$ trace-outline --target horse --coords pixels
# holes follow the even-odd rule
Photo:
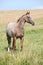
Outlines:
[[[35,25],[35,24],[30,15],[30,12],[28,12],[26,13],[19,18],[16,22],[13,22],[8,24],[6,29],[6,33],[8,44],[8,51],[10,51],[11,39],[12,38],[13,38],[13,42],[12,47],[15,51],[16,48],[16,39],[20,38],[18,39],[20,39],[21,49],[22,51],[23,47],[24,35],[24,25],[26,22],[31,24],[34,25]]]

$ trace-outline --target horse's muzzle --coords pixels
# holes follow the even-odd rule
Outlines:
[[[35,24],[36,23],[32,23],[33,27]]]

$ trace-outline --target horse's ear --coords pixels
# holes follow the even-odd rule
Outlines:
[[[30,11],[26,13],[26,15],[30,14]]]

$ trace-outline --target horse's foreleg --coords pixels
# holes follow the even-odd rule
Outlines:
[[[13,40],[13,49],[16,50],[16,37],[14,37]]]
[[[21,50],[23,49],[23,44],[24,38],[22,38],[24,37],[20,38]]]

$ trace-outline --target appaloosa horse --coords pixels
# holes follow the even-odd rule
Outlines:
[[[16,50],[16,39],[19,38],[20,38],[21,50],[23,49],[23,45],[24,35],[24,25],[26,22],[31,24],[34,25],[35,24],[33,20],[32,20],[30,16],[30,12],[27,12],[27,13],[21,16],[17,21],[18,22],[10,23],[8,24],[6,29],[6,33],[8,42],[8,52],[10,50],[11,38],[13,38],[13,46],[12,44],[14,50],[15,48]]]

